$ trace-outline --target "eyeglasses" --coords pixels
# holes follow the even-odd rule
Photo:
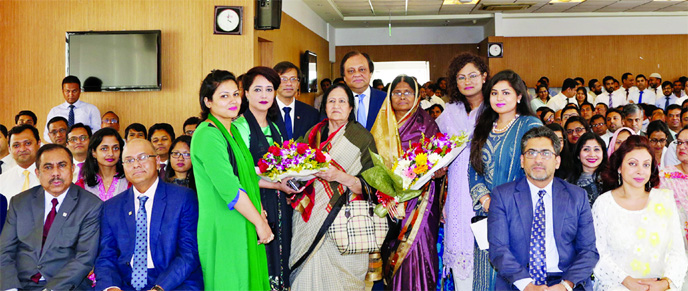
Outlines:
[[[282,77],[279,79],[283,82],[298,82],[299,80],[299,78],[295,77],[288,78],[286,77]]]
[[[468,77],[461,75],[457,76],[457,83],[465,83],[467,79],[470,81],[474,81],[480,77],[480,74],[474,73],[472,73],[468,75]]]
[[[127,157],[123,159],[122,163],[126,165],[132,164],[137,161],[141,163],[145,161],[149,158],[155,157],[158,155],[149,155],[144,153],[134,157]]]
[[[593,128],[597,128],[601,127],[605,125],[605,123],[596,123],[598,124],[593,124],[592,126]]]
[[[76,136],[69,138],[68,139],[69,142],[85,141],[89,139],[89,137],[85,135],[80,135],[82,136]]]
[[[548,160],[557,155],[552,151],[548,150],[543,150],[539,151],[537,150],[531,149],[527,151],[526,151],[524,155],[527,159],[535,159],[539,154],[544,160]]]
[[[664,144],[667,140],[666,138],[662,138],[660,139],[650,139],[650,142],[654,144],[658,144],[659,143]]]
[[[54,135],[59,134],[57,133],[64,134],[65,134],[67,130],[63,128],[62,129],[50,131],[49,134]]]
[[[185,134],[190,136],[193,135],[193,134],[195,130],[188,130],[184,132]]]
[[[685,145],[687,145],[688,147],[688,140],[677,140],[679,139],[675,140],[675,142],[678,148],[679,147]]]
[[[414,92],[408,91],[401,92],[397,91],[393,92],[392,91],[392,95],[396,97],[401,97],[402,95],[406,97],[410,97],[413,96]]]
[[[172,153],[171,151],[171,157],[176,158],[184,157],[182,158],[186,159],[190,159],[190,153],[185,153],[177,152],[173,151]]]
[[[578,127],[576,128],[567,130],[567,134],[571,135],[571,134],[575,133],[574,132],[579,134],[584,133],[585,133],[586,129],[583,127]]]
[[[116,124],[118,123],[118,119],[103,119],[102,121],[105,123],[112,124]]]

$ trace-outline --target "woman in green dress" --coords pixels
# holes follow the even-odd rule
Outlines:
[[[228,71],[214,70],[202,82],[200,93],[201,116],[205,121],[198,126],[192,139],[191,156],[194,167],[199,204],[198,241],[199,254],[204,277],[205,290],[270,290],[265,248],[264,244],[270,243],[275,237],[262,213],[259,189],[259,178],[255,171],[251,154],[245,145],[236,127],[232,123],[238,113],[241,102],[241,95],[234,75]]]

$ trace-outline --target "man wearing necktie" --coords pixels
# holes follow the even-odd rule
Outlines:
[[[593,222],[587,193],[581,188],[554,177],[555,170],[559,167],[561,160],[559,153],[561,149],[556,134],[546,127],[536,127],[525,133],[521,141],[521,165],[526,174],[524,178],[498,186],[493,190],[488,219],[488,235],[490,259],[498,273],[495,290],[593,290],[590,277],[599,257],[596,247]]]
[[[203,290],[203,284],[197,244],[198,203],[194,192],[189,189],[166,183],[158,177],[159,158],[150,142],[143,139],[132,139],[122,150],[122,159],[125,175],[132,187],[107,201],[103,205],[101,221],[100,252],[95,263],[96,290]]]
[[[65,102],[52,108],[49,113],[46,119],[48,121],[57,116],[65,117],[68,127],[70,127],[77,123],[81,123],[89,126],[94,132],[101,128],[101,117],[100,112],[96,106],[94,105],[80,100],[81,88],[81,83],[78,77],[69,75],[62,80],[62,92]],[[50,131],[46,125],[44,132],[43,140],[47,141],[51,141],[49,134]]]
[[[273,69],[280,75],[280,84],[276,91],[276,102],[280,112],[280,119],[276,123],[282,134],[284,140],[292,139],[296,140],[305,135],[307,131],[320,121],[320,113],[313,107],[296,99],[300,89],[301,71],[297,66],[290,62],[285,61],[277,64]]]
[[[100,215],[102,202],[98,197],[71,183],[72,179],[72,155],[66,147],[56,144],[47,144],[37,151],[37,166],[35,171],[40,181],[40,186],[32,188],[12,198],[7,216],[7,221],[0,237],[0,290],[22,289],[37,290],[41,289],[56,290],[90,289],[92,282],[86,277],[92,269],[98,250],[98,243],[100,231]]]
[[[637,90],[631,93],[629,97],[629,104],[632,100],[632,102],[637,104],[641,104],[643,103],[651,105],[655,105],[656,100],[656,96],[651,89],[648,88],[648,82],[646,77],[642,74],[638,74],[635,79],[635,83],[637,86]]]
[[[340,66],[340,73],[347,85],[354,92],[356,121],[370,131],[374,123],[378,113],[386,97],[386,93],[373,88],[369,85],[372,74],[374,70],[374,65],[372,60],[367,54],[356,51],[352,51],[343,56]]]
[[[0,192],[9,200],[16,195],[40,184],[35,171],[36,167],[35,163],[36,159],[36,154],[41,145],[37,129],[29,124],[22,124],[13,128],[8,132],[10,153],[12,157],[14,166],[4,170],[2,175],[0,175]]]

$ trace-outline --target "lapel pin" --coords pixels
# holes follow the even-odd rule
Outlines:
[[[300,116],[297,116],[296,119],[300,119]]]
[[[132,211],[131,210],[128,214],[130,217],[132,215]]]
[[[67,213],[65,212],[63,212],[63,217],[67,217]]]

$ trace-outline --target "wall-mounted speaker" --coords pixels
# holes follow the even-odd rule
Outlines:
[[[256,7],[255,30],[266,30],[279,29],[281,22],[282,0],[256,0]]]

